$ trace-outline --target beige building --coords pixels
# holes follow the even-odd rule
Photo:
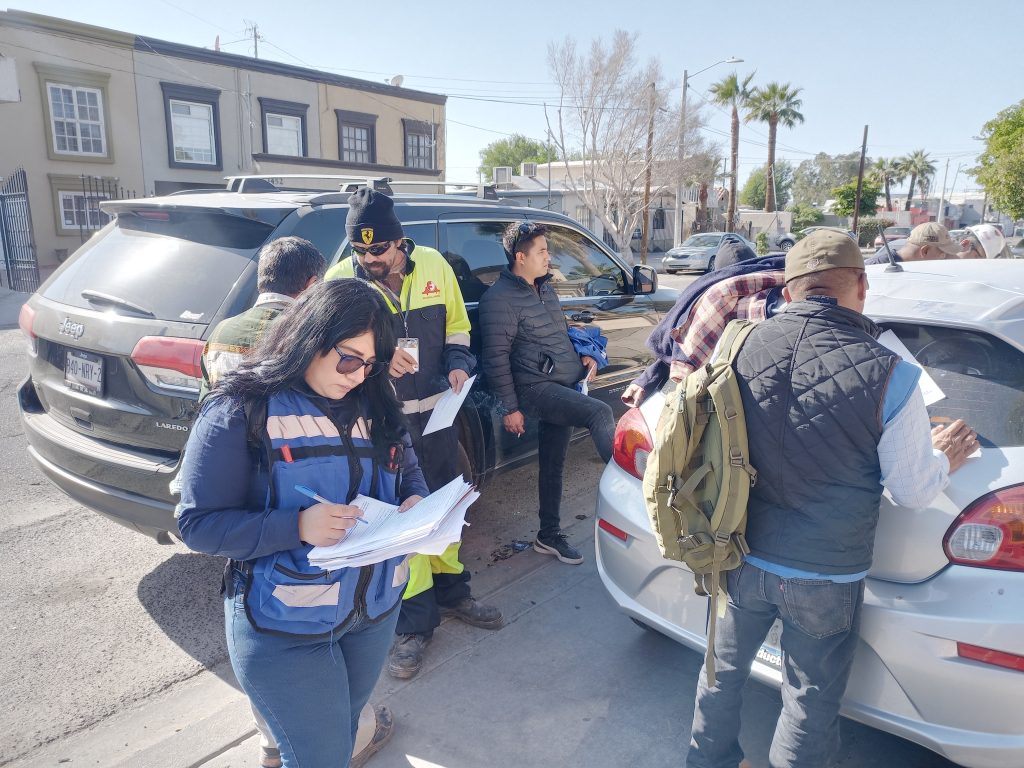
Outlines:
[[[224,187],[224,177],[241,174],[324,174],[426,181],[444,180],[445,96],[130,34],[20,11],[0,12],[0,236],[0,282],[30,290],[35,264],[42,279],[107,221],[97,205],[103,199],[166,194],[183,189]],[[337,189],[337,179],[301,183]]]

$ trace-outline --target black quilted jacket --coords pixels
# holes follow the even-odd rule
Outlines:
[[[501,413],[510,413],[519,409],[516,389],[541,382],[550,381],[572,387],[585,376],[585,369],[568,336],[567,324],[557,295],[549,284],[550,275],[538,280],[536,288],[506,269],[501,272],[496,282],[484,293],[479,303],[479,317],[482,340],[482,366],[490,389],[499,399]]]

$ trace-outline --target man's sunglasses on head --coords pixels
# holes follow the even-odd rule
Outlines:
[[[518,225],[516,237],[513,244],[512,254],[513,254],[519,251],[519,242],[525,237],[535,232],[541,225],[529,222],[523,222]]]
[[[375,257],[381,256],[391,249],[392,245],[392,242],[384,242],[365,247],[360,245],[352,244],[352,249],[358,256],[364,256],[368,254]]]
[[[337,364],[336,369],[339,374],[350,374],[355,372],[361,367],[363,368],[365,377],[371,377],[379,373],[388,367],[388,363],[377,361],[366,361],[358,356],[350,354],[344,352],[335,345],[334,350],[339,356],[339,360]]]

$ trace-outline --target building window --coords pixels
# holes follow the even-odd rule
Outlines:
[[[259,97],[262,115],[263,135],[263,152],[267,154],[296,157],[303,157],[307,155],[307,141],[306,118],[309,105],[299,103]]]
[[[114,160],[110,139],[110,119],[107,86],[110,75],[35,62],[33,66],[36,70],[40,85],[46,125],[46,139],[49,158],[53,160],[70,160],[108,163]]]
[[[170,167],[221,170],[222,164],[219,122],[219,90],[168,83],[161,83],[165,105],[165,114],[168,143],[168,160]]]
[[[591,212],[589,208],[585,206],[576,206],[575,219],[583,226],[589,229],[591,228]]]
[[[61,224],[63,229],[77,229],[98,230],[110,220],[108,216],[99,210],[100,201],[109,199],[105,196],[86,195],[81,192],[58,191],[60,206]]]
[[[405,155],[405,167],[434,170],[436,166],[435,161],[435,132],[431,124],[424,122],[407,119],[403,119]]]
[[[344,110],[335,110],[338,122],[339,148],[339,159],[343,162],[358,164],[376,164],[376,115]]]
[[[660,207],[654,211],[652,218],[652,230],[664,230],[666,227],[666,218],[664,209]]]

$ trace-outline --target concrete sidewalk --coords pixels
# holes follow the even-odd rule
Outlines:
[[[26,293],[13,291],[6,288],[0,287],[0,330],[8,330],[18,327],[18,319],[21,307],[30,297],[31,293]]]

